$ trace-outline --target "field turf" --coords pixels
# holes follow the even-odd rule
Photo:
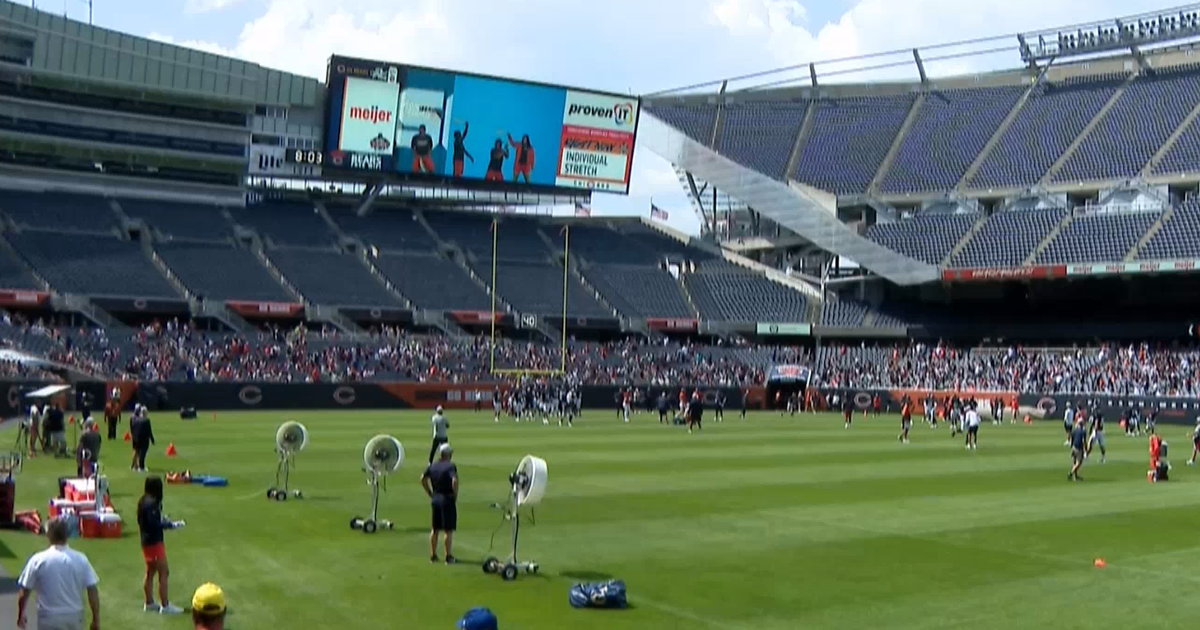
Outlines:
[[[592,411],[572,429],[492,421],[490,413],[451,412],[451,435],[461,476],[459,566],[430,565],[427,546],[428,502],[416,483],[429,448],[428,412],[222,413],[186,423],[159,414],[154,427],[160,439],[148,462],[152,470],[181,469],[228,476],[230,487],[168,486],[164,509],[188,528],[166,534],[175,603],[187,605],[195,585],[211,579],[227,590],[232,630],[284,628],[385,628],[450,629],[465,609],[484,605],[497,612],[502,628],[529,630],[654,628],[788,630],[799,628],[1101,628],[1188,627],[1200,613],[1200,472],[1183,464],[1191,450],[1186,427],[1164,426],[1175,464],[1172,482],[1147,484],[1146,439],[1129,439],[1110,426],[1108,464],[1100,465],[1098,449],[1083,469],[1084,482],[1067,482],[1068,454],[1059,422],[981,427],[979,451],[965,451],[961,439],[916,423],[911,445],[896,443],[897,417],[858,420],[850,431],[830,415],[785,418],[764,412],[707,425],[693,436],[642,414],[626,425],[611,412]],[[73,541],[91,558],[101,577],[104,628],[189,628],[188,620],[141,613],[141,560],[133,518],[142,478],[126,469],[126,444],[105,444],[115,503],[128,522],[123,539]],[[504,556],[509,530],[489,504],[506,499],[508,473],[526,452],[549,461],[550,489],[532,527],[523,528],[522,553],[541,562],[542,574],[507,583],[479,570],[494,531],[496,555]],[[381,431],[400,437],[409,457],[382,500],[381,516],[397,521],[396,529],[369,536],[349,529],[350,516],[365,513],[370,495],[359,466],[364,442]],[[308,497],[275,504],[264,497],[274,471],[273,434],[282,419],[302,420],[312,436],[292,480]],[[567,604],[569,585],[613,577],[627,581],[631,606],[625,611],[573,610]],[[44,507],[55,483],[74,463],[41,457],[28,462],[18,481],[18,508]],[[0,531],[0,562],[13,575],[45,540],[23,532]],[[162,454],[169,441],[181,455],[170,461]]]

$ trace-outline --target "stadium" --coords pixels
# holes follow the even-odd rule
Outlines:
[[[188,527],[169,532],[171,603],[194,616],[192,591],[208,581],[223,588],[221,617],[238,629],[340,624],[437,629],[456,626],[467,610],[484,606],[507,628],[1032,627],[1177,627],[1194,619],[1196,471],[1200,434],[1200,4],[1008,35],[809,63],[637,95],[344,55],[331,49],[323,80],[89,24],[9,0],[0,0],[0,391],[0,628],[26,606],[34,629],[44,594],[21,578],[53,515],[96,569],[104,628],[192,628],[140,584],[152,564],[141,515],[145,478],[167,478],[162,508]],[[672,227],[656,205],[642,217],[593,214],[601,195],[629,195],[635,150],[668,160],[701,227],[696,234]],[[428,463],[454,455],[455,566],[430,530],[425,450],[436,408]],[[942,75],[927,66],[1000,53],[997,70]],[[575,597],[620,579],[619,598]],[[86,438],[113,417],[103,451]],[[154,418],[153,447],[131,422]]]

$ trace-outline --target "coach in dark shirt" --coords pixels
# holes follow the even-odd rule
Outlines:
[[[43,434],[48,436],[51,446],[52,451],[58,455],[64,456],[68,455],[65,433],[65,420],[64,413],[60,406],[56,403],[45,415],[43,422]]]
[[[78,473],[80,477],[89,476],[99,460],[102,441],[98,426],[94,420],[87,420],[84,425],[84,432],[79,436],[77,457],[78,461]]]
[[[138,471],[145,472],[145,458],[149,448],[155,441],[150,421],[144,407],[138,408],[130,422],[130,429],[132,445],[134,452],[133,469]]]
[[[454,448],[448,443],[439,446],[438,459],[427,467],[421,477],[420,483],[431,500],[432,516],[432,524],[430,536],[431,562],[438,562],[437,549],[438,532],[444,532],[444,546],[447,564],[452,564],[456,561],[452,553],[453,534],[457,524],[456,502],[459,486],[456,466],[451,460]]]

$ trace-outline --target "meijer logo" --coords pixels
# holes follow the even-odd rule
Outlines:
[[[392,116],[392,112],[373,105],[370,108],[351,106],[349,116],[352,119],[365,121],[374,124],[391,122]]]

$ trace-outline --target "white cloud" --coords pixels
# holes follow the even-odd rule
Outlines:
[[[192,14],[205,13],[223,10],[235,4],[241,2],[241,0],[187,0],[184,7],[185,13]]]
[[[218,55],[236,57],[237,52],[214,42],[195,40],[176,41],[173,37],[152,31],[146,38],[164,43],[177,45],[186,48],[199,50]]]
[[[472,0],[266,0],[258,16],[245,24],[235,42],[179,41],[175,43],[238,57],[290,72],[323,78],[328,55],[335,53],[612,90],[642,93],[775,67],[1074,23],[1156,9],[1150,0],[974,0],[849,0],[843,14],[817,24],[804,0],[527,0],[501,3]],[[669,164],[643,150],[634,164],[633,194],[652,196],[675,213],[691,213]],[[1012,53],[928,65],[929,74],[960,73],[1020,65],[1013,38],[995,45],[1012,44]],[[838,82],[890,78],[916,79],[915,68],[907,66],[890,71],[839,77]],[[188,0],[189,9],[217,10],[229,7],[239,0]]]

